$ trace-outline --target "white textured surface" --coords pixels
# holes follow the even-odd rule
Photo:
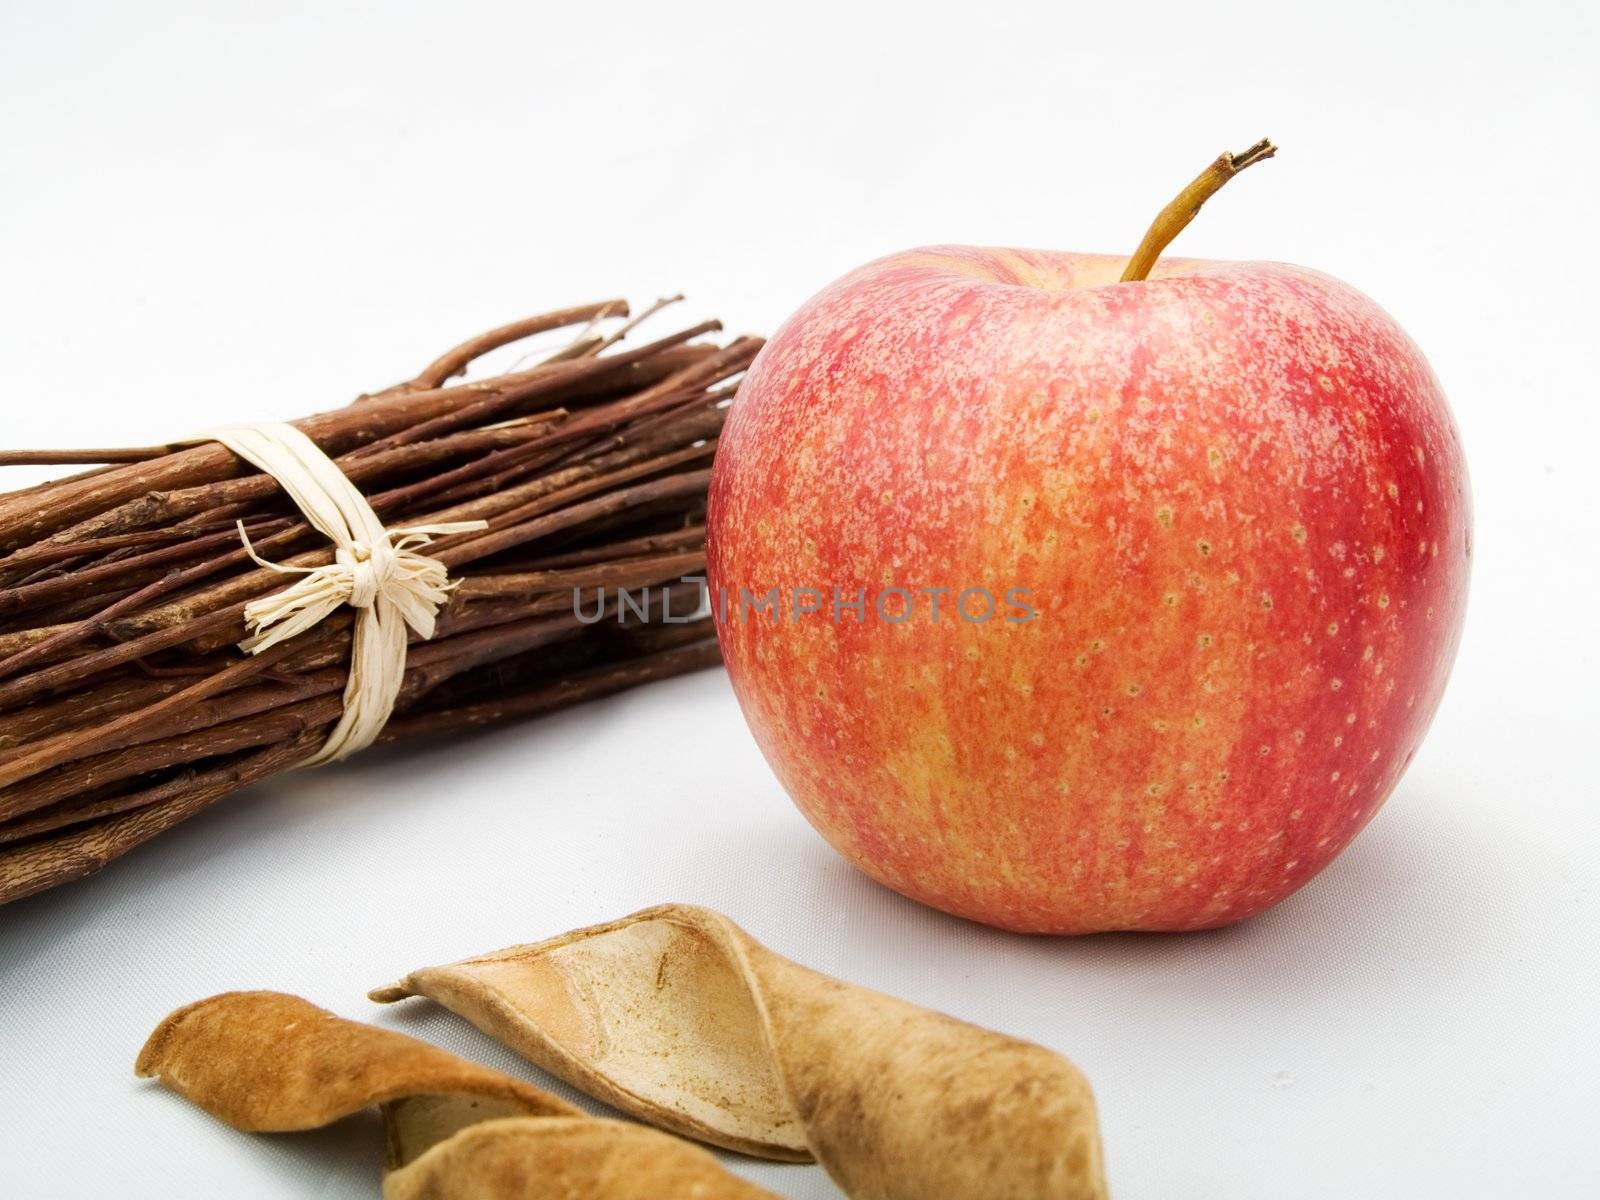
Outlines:
[[[1285,151],[1220,198],[1182,239],[1184,254],[1293,260],[1344,276],[1386,305],[1424,346],[1453,399],[1474,473],[1479,556],[1464,648],[1437,726],[1386,810],[1324,877],[1263,919],[1215,935],[1049,941],[1004,936],[914,907],[848,870],[790,808],[751,746],[723,678],[709,673],[454,746],[387,752],[242,794],[89,881],[0,911],[0,1190],[17,1197],[375,1195],[377,1143],[362,1123],[309,1136],[242,1138],[130,1074],[141,1038],[170,1007],[224,988],[274,986],[523,1071],[489,1041],[425,1004],[378,1011],[362,993],[400,971],[680,898],[721,907],[774,947],[818,967],[1047,1044],[1074,1056],[1097,1085],[1114,1193],[1122,1199],[1581,1196],[1599,1191],[1600,1048],[1595,1030],[1600,794],[1593,780],[1596,554],[1593,155],[1595,16],[1581,4],[1262,6],[1046,6],[1005,16],[747,5],[380,10],[26,3],[0,12],[0,345],[6,372],[0,445],[142,443],[228,420],[295,416],[411,372],[455,338],[522,313],[628,290],[636,300],[680,288],[735,329],[766,330],[826,280],[874,255],[931,240],[1109,250],[1130,247],[1155,207],[1211,154],[1270,132]],[[792,1198],[836,1195],[814,1168],[736,1166]]]

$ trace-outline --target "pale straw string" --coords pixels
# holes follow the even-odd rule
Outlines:
[[[264,422],[210,431],[203,440],[215,440],[274,478],[310,523],[335,544],[334,562],[318,567],[293,567],[257,557],[240,521],[239,532],[248,553],[259,566],[304,577],[284,590],[249,602],[243,611],[249,636],[238,646],[253,655],[312,628],[345,603],[357,609],[342,716],[319,751],[303,765],[313,766],[341,759],[371,744],[385,725],[403,683],[409,627],[426,640],[434,635],[436,612],[453,587],[443,563],[415,551],[435,536],[486,529],[485,520],[447,522],[386,529],[363,495],[312,440],[292,425]]]

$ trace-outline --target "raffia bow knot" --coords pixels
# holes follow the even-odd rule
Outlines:
[[[304,576],[290,587],[246,604],[244,613],[248,637],[238,646],[255,655],[314,627],[344,604],[357,609],[343,714],[319,752],[304,765],[316,765],[348,756],[374,741],[390,715],[404,679],[408,627],[425,640],[434,635],[437,611],[453,587],[444,564],[417,551],[438,536],[485,529],[485,521],[445,522],[387,530],[364,497],[329,457],[294,426],[273,423],[221,429],[209,436],[275,478],[311,524],[334,542],[333,562],[314,567],[299,567],[268,561],[257,555],[240,522],[239,531],[249,557],[265,569]]]
[[[371,607],[381,589],[387,585],[394,573],[394,567],[397,557],[392,547],[382,544],[375,548],[356,543],[349,548],[337,550],[335,562],[339,567],[348,567],[350,574],[350,587],[346,602],[357,608]]]
[[[260,566],[283,573],[301,573],[305,577],[284,590],[247,603],[244,616],[251,636],[238,644],[245,652],[258,653],[313,627],[344,604],[359,609],[373,609],[381,599],[392,605],[404,623],[425,640],[433,637],[437,612],[455,586],[439,561],[415,551],[431,542],[433,536],[484,528],[484,522],[457,522],[395,529],[372,545],[357,541],[337,548],[333,562],[319,567],[296,567],[269,561],[256,554],[241,523],[240,535],[251,558]]]

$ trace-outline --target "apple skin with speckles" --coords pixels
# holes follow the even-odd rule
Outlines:
[[[708,513],[709,578],[722,653],[745,719],[782,784],[823,838],[874,880],[947,912],[1015,931],[1189,930],[1227,925],[1265,910],[1306,884],[1354,838],[1394,789],[1436,711],[1460,637],[1471,557],[1471,505],[1461,444],[1441,388],[1418,348],[1374,302],[1334,278],[1287,264],[1161,260],[1148,280],[1121,284],[1122,257],[932,246],[861,267],[812,299],[765,346],[739,389],[715,458]]]

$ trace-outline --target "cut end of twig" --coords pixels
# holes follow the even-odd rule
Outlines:
[[[1264,138],[1238,154],[1224,152],[1174,198],[1157,216],[1129,261],[1121,278],[1122,283],[1146,280],[1159,255],[1193,218],[1208,199],[1233,177],[1248,167],[1274,156],[1278,148],[1268,139]]]
[[[1235,174],[1257,163],[1273,157],[1277,151],[1277,147],[1268,138],[1263,138],[1241,153],[1228,155],[1231,173]]]

